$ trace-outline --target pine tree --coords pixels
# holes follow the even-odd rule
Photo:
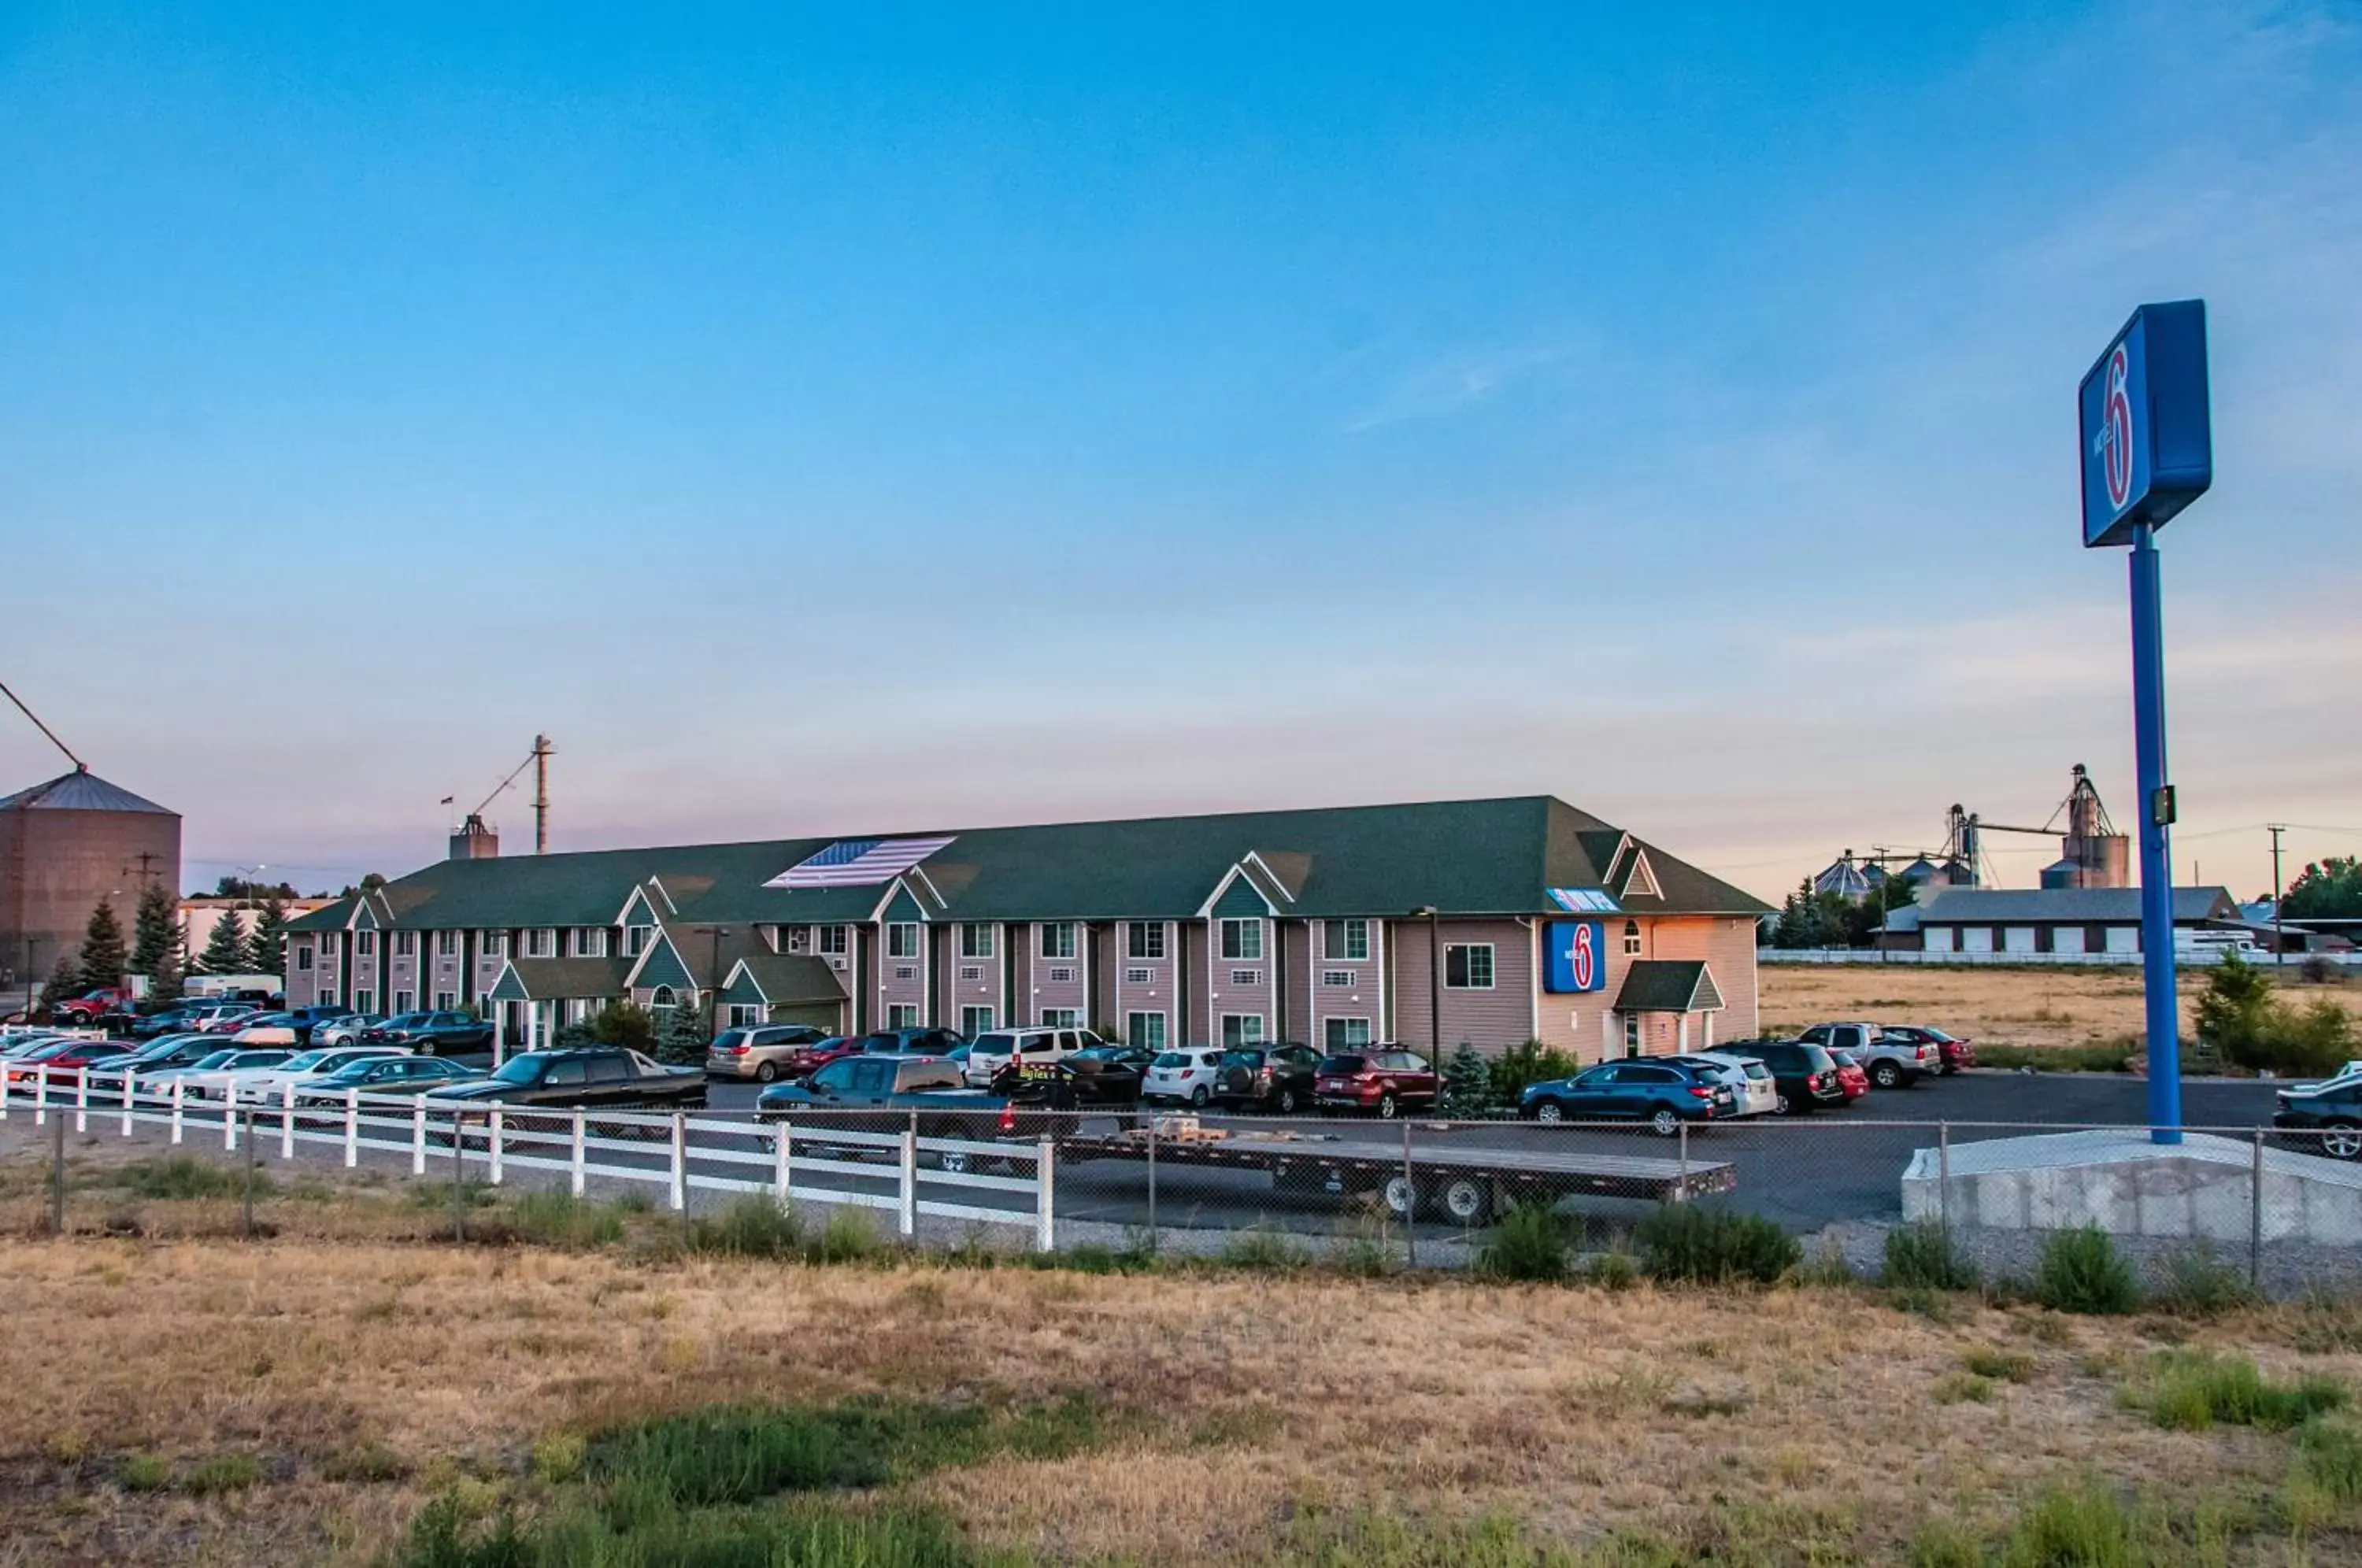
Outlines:
[[[711,1040],[703,1009],[699,1005],[694,991],[683,990],[681,1003],[672,1008],[657,1010],[657,1024],[655,1053],[660,1060],[677,1064],[689,1064],[701,1061]]]
[[[131,973],[152,977],[159,976],[175,955],[178,942],[175,901],[160,884],[151,882],[141,893],[136,909],[133,944],[129,965]]]
[[[285,907],[279,895],[274,892],[264,898],[248,942],[250,964],[255,973],[283,977],[286,968]]]
[[[61,951],[42,992],[43,1005],[50,1006],[79,995],[83,988],[81,985],[81,969],[74,950]]]
[[[1492,1070],[1489,1063],[1470,1044],[1463,1043],[1453,1051],[1444,1070],[1441,1110],[1445,1117],[1455,1120],[1473,1120],[1490,1115],[1495,1108]]]
[[[225,911],[211,931],[205,946],[197,958],[195,966],[200,972],[215,975],[235,975],[253,972],[241,915],[237,910]]]
[[[78,983],[82,991],[120,986],[127,970],[128,957],[123,930],[109,900],[102,899],[90,916],[80,957]]]

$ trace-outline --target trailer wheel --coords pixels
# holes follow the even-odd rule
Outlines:
[[[1482,1178],[1472,1176],[1457,1176],[1445,1181],[1440,1195],[1440,1205],[1445,1215],[1453,1222],[1466,1228],[1480,1226],[1491,1217],[1493,1199],[1489,1184]]]
[[[1383,1203],[1387,1213],[1394,1218],[1407,1221],[1413,1218],[1423,1194],[1415,1191],[1413,1184],[1407,1176],[1398,1173],[1386,1177],[1380,1189]]]
[[[937,1165],[941,1171],[949,1175],[965,1175],[970,1172],[972,1162],[971,1155],[964,1151],[944,1151],[938,1156]]]

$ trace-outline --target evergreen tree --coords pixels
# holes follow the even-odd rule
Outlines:
[[[2267,973],[2231,952],[2210,976],[2195,1007],[2195,1029],[2200,1043],[2229,1061],[2245,1066],[2265,1066],[2268,1043],[2276,1032],[2275,1007]]]
[[[701,1061],[711,1040],[704,1013],[693,990],[684,990],[679,1006],[657,1010],[656,1055],[662,1061],[685,1065]]]
[[[50,1006],[78,995],[83,988],[80,985],[81,970],[74,950],[67,950],[61,953],[42,992],[43,1006]]]
[[[252,968],[242,917],[237,910],[225,911],[213,929],[195,966],[199,972],[215,975],[248,974]]]
[[[181,999],[184,990],[184,955],[177,930],[165,960],[151,976],[148,1001],[157,1008]]]
[[[161,885],[151,882],[141,893],[136,909],[133,943],[129,964],[131,973],[158,977],[176,955],[179,940],[175,901]]]
[[[128,955],[122,927],[109,900],[102,899],[90,916],[80,957],[78,983],[82,991],[121,986],[128,966]]]
[[[1463,1043],[1452,1052],[1443,1074],[1441,1111],[1446,1118],[1455,1120],[1473,1120],[1491,1115],[1496,1108],[1491,1065],[1470,1044]]]
[[[250,963],[256,973],[283,976],[286,968],[285,909],[281,899],[274,892],[265,898],[258,913],[248,943]]]

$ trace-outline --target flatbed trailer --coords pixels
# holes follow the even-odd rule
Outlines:
[[[1396,1218],[1432,1210],[1461,1225],[1476,1225],[1522,1204],[1552,1203],[1573,1193],[1677,1203],[1736,1189],[1736,1167],[1725,1162],[1487,1146],[1437,1134],[1410,1145],[1407,1164],[1403,1142],[1348,1134],[1277,1134],[1226,1128],[1216,1133],[1169,1134],[1144,1128],[1104,1132],[1075,1131],[1057,1136],[1058,1156],[1068,1161],[1154,1159],[1157,1165],[1265,1170],[1280,1191],[1377,1197]]]

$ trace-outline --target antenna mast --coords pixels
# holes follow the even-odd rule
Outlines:
[[[87,773],[87,767],[29,707],[4,683],[0,681],[0,694],[4,694],[40,732],[54,745],[72,762],[76,772]]]
[[[536,790],[534,806],[535,821],[535,855],[546,854],[548,846],[548,759],[554,749],[546,735],[536,734],[532,756],[535,768]]]

